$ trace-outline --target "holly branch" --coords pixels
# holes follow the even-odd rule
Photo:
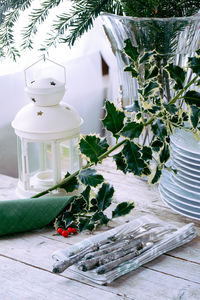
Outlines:
[[[112,157],[118,170],[121,170],[124,174],[131,173],[139,177],[147,177],[150,184],[154,184],[158,182],[164,169],[176,172],[167,164],[170,157],[170,136],[176,128],[183,128],[194,133],[196,137],[199,137],[200,128],[199,124],[200,116],[200,94],[197,89],[200,83],[200,51],[196,51],[196,56],[188,59],[188,66],[193,72],[191,81],[185,85],[186,77],[186,73],[184,69],[170,63],[165,68],[172,81],[172,87],[174,91],[174,96],[169,103],[166,103],[163,93],[160,93],[159,74],[156,64],[158,54],[154,51],[140,55],[136,47],[133,47],[129,39],[125,43],[124,53],[129,59],[129,65],[125,67],[125,71],[130,73],[133,78],[137,78],[139,84],[138,97],[129,107],[122,108],[118,108],[112,103],[106,100],[105,107],[106,114],[102,122],[105,129],[110,132],[112,136],[113,144],[109,145],[107,139],[94,135],[89,135],[83,136],[80,140],[79,146],[81,155],[85,158],[86,164],[79,170],[72,174],[67,173],[62,181],[53,187],[34,196],[39,197],[59,188],[65,189],[67,193],[75,191],[80,193],[76,196],[73,196],[71,202],[60,215],[56,218],[55,225],[56,228],[60,227],[64,228],[75,227],[80,231],[85,229],[92,230],[100,225],[107,224],[110,220],[106,214],[106,210],[112,203],[114,189],[110,184],[105,182],[103,176],[96,171],[94,167],[108,157]],[[123,202],[118,204],[112,212],[112,218],[128,214],[134,207],[134,203]],[[141,138],[147,130],[151,133],[152,138],[148,146],[141,142]],[[139,72],[142,68],[145,72]],[[189,90],[192,86],[194,90]]]

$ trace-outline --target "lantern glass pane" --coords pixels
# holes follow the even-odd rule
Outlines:
[[[17,138],[17,145],[18,161],[18,172],[19,180],[21,181],[23,180],[22,177],[23,179],[22,175],[23,177],[22,166],[22,146],[21,139],[18,135]]]
[[[54,182],[53,172],[52,161],[52,147],[51,143],[33,142],[28,142],[27,145],[27,154],[28,166],[28,170],[30,181],[30,188],[32,189],[36,189],[42,187],[42,186],[47,187],[52,186]]]
[[[78,145],[79,140],[78,138],[74,138],[72,139],[66,140],[61,142],[60,145],[61,161],[61,165],[62,175],[67,173],[68,172],[71,174],[79,170],[80,166],[80,160],[79,156]]]

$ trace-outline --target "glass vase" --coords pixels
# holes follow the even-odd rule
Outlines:
[[[157,66],[159,69],[161,76],[159,84],[162,86],[162,97],[167,103],[173,96],[173,92],[170,86],[171,83],[167,73],[168,72],[163,72],[163,67],[172,62],[182,67],[187,64],[188,57],[193,55],[195,51],[200,47],[200,15],[190,16],[192,17],[156,18],[139,18],[119,16],[112,14],[103,14],[101,17],[104,30],[109,41],[113,52],[117,60],[118,72],[119,100],[123,107],[126,107],[132,104],[138,97],[138,81],[130,76],[129,72],[123,72],[125,66],[129,64],[129,60],[123,51],[124,45],[125,47],[124,41],[129,38],[134,46],[138,47],[139,54],[142,54],[146,51],[151,51],[156,50],[157,54]],[[191,77],[191,73],[188,68],[187,73],[186,81],[189,81]],[[148,143],[146,135],[144,143]]]

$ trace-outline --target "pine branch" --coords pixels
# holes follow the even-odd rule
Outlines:
[[[31,4],[31,0],[27,0],[22,3],[21,2],[23,1],[14,1],[9,3],[9,5],[7,2],[7,6],[4,6],[4,12],[8,10],[12,7],[14,8],[4,14],[4,22],[1,24],[0,29],[0,48],[2,49],[6,49],[6,54],[10,57],[15,61],[16,59],[19,55],[19,51],[20,50],[16,49],[14,42],[15,42],[13,31],[13,28],[20,15],[20,11],[23,11],[28,8]]]
[[[24,28],[23,33],[23,39],[24,41],[21,46],[22,46],[23,49],[30,48],[28,49],[32,49],[32,45],[33,41],[32,42],[33,35],[37,33],[37,26],[38,24],[42,24],[45,21],[49,14],[49,11],[60,4],[62,0],[48,0],[41,3],[41,7],[37,9],[33,9],[32,13],[29,15],[30,19],[30,21],[29,25]]]

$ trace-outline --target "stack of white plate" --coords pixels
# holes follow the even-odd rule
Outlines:
[[[171,208],[177,212],[186,216],[196,219],[200,220],[200,142],[195,139],[193,134],[184,130],[177,130],[171,138],[171,164],[173,168],[177,170],[177,174],[164,170],[159,186],[159,189],[162,200]]]

